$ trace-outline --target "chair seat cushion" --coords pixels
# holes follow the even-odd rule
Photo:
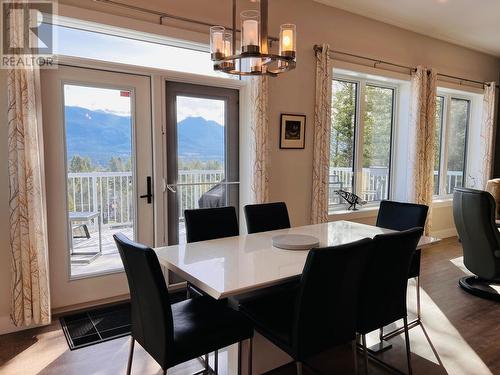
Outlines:
[[[176,364],[184,362],[202,355],[252,337],[253,335],[253,328],[251,322],[242,314],[234,310],[227,307],[208,296],[202,296],[196,298],[180,302],[172,305],[172,309],[174,332],[174,355]]]
[[[255,329],[260,333],[282,349],[292,355],[292,336],[293,322],[297,290],[296,282],[294,285],[287,288],[281,288],[273,293],[269,293],[257,297],[253,299],[247,299],[241,302],[239,307],[241,312],[245,314],[254,324]]]

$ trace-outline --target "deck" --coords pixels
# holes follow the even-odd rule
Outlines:
[[[131,239],[134,239],[133,226],[117,227],[110,227],[104,226],[102,229],[102,254],[89,263],[76,263],[75,261],[81,260],[83,256],[71,255],[71,278],[79,278],[87,276],[106,273],[119,272],[124,268],[113,238],[113,234],[122,233]],[[74,252],[93,252],[97,251],[99,241],[98,236],[98,232],[90,227],[90,239],[73,239],[74,247]],[[179,237],[180,243],[185,242],[185,231],[184,222],[179,222]]]

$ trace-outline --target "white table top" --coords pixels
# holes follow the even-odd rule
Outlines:
[[[260,289],[265,287],[282,283],[302,273],[308,251],[296,251],[279,249],[272,246],[272,237],[278,234],[304,234],[318,237],[321,247],[344,244],[368,237],[372,238],[377,234],[393,232],[383,228],[347,221],[336,221],[322,224],[311,225],[275,231],[265,232],[200,242],[170,246],[155,249],[160,263],[167,268],[216,299],[221,299]],[[425,248],[441,240],[429,237],[423,237],[419,244],[419,248]]]

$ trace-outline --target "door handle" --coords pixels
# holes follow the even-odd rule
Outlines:
[[[150,204],[152,203],[152,196],[153,198],[152,189],[152,180],[151,176],[147,176],[146,180],[147,190],[146,194],[145,195],[141,195],[140,198],[147,198],[147,203]]]

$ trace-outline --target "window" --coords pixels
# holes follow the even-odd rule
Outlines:
[[[336,77],[333,81],[332,106],[332,117],[330,147],[330,182],[329,203],[330,211],[343,207],[343,201],[335,192],[340,189],[357,194],[364,200],[368,202],[375,202],[389,198],[390,185],[392,132],[394,120],[396,87],[384,83],[368,80],[353,80]]]
[[[52,25],[44,23],[42,27],[52,27],[56,37],[56,42],[54,48],[54,54],[65,56],[78,57],[110,62],[153,68],[227,78],[238,78],[214,71],[208,47],[204,51],[203,46],[188,42],[164,40],[159,39],[155,42],[137,39],[142,35],[134,36],[134,34],[119,37],[121,30],[114,30],[109,27],[101,32],[84,30],[79,22],[76,28],[58,25]],[[110,32],[116,32],[118,35],[111,35]],[[90,25],[83,25],[87,27],[93,27]]]
[[[437,97],[436,114],[436,137],[434,149],[435,160],[434,181],[434,194],[437,196],[444,196],[452,194],[455,187],[460,187],[464,186],[466,171],[467,138],[470,119],[471,99],[463,97],[440,92]]]

